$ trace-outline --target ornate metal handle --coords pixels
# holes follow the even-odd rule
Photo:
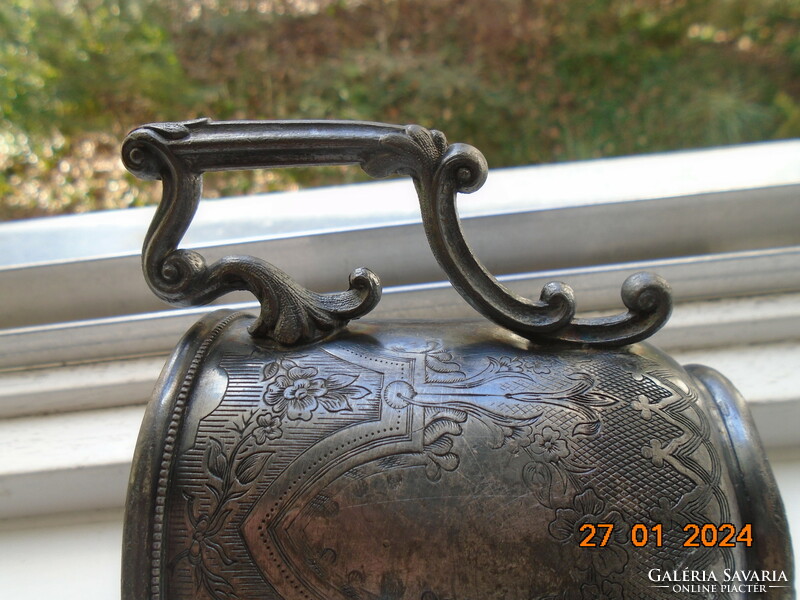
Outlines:
[[[310,165],[359,164],[369,175],[382,178],[395,173],[412,176],[418,193],[426,233],[434,255],[460,294],[483,315],[524,337],[541,342],[553,340],[583,344],[621,345],[643,339],[664,325],[672,309],[669,288],[663,278],[640,272],[626,279],[621,294],[628,311],[622,315],[588,320],[575,318],[575,301],[572,289],[562,282],[547,283],[537,302],[522,298],[502,286],[478,261],[464,239],[456,209],[457,192],[469,193],[480,188],[487,177],[487,162],[478,150],[465,144],[448,144],[443,133],[414,125],[400,126],[375,123],[326,121],[218,122],[204,120],[146,125],[131,132],[123,144],[122,155],[126,167],[138,177],[163,181],[163,196],[145,240],[143,255],[144,274],[153,292],[167,302],[181,305],[204,304],[232,290],[249,290],[261,301],[261,312],[251,329],[252,335],[288,345],[317,341],[369,312],[379,301],[381,290],[379,279],[365,267],[353,270],[348,291],[321,295],[305,289],[276,267],[250,256],[227,256],[209,267],[197,252],[177,249],[196,211],[201,194],[203,172],[210,171]]]

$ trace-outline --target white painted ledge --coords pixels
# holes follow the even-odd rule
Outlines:
[[[679,306],[715,297],[725,301],[748,296],[775,296],[779,293],[791,296],[781,304],[780,311],[792,313],[794,300],[800,289],[800,247],[785,248],[681,259],[674,259],[536,273],[522,273],[499,278],[507,287],[526,297],[538,297],[544,284],[550,281],[567,281],[575,288],[580,311],[605,310],[621,312],[620,287],[627,276],[641,270],[649,270],[659,273],[670,281]],[[0,371],[163,353],[169,351],[194,321],[216,307],[201,307],[41,325],[0,330]],[[388,288],[377,308],[368,316],[367,320],[408,319],[476,319],[477,315],[446,281]],[[780,332],[780,316],[774,318],[765,310],[752,310],[752,318],[757,323],[772,323],[763,331]],[[250,310],[256,305],[249,302],[235,307]],[[691,346],[689,330],[684,327],[686,344]],[[749,330],[755,334],[760,328],[756,325]],[[765,299],[765,309],[773,301]],[[749,308],[736,309],[739,314]],[[797,327],[787,323],[788,328]]]
[[[4,598],[18,600],[114,600],[120,598],[122,530],[122,512],[117,509],[109,511],[89,511],[28,519],[0,522],[0,587]]]
[[[144,410],[142,406],[109,409],[0,420],[0,437],[3,441],[0,472],[0,519],[32,515],[123,506],[132,456]]]

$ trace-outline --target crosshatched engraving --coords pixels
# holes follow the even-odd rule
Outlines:
[[[577,593],[603,593],[611,597],[624,588],[626,597],[667,598],[668,592],[648,587],[647,569],[722,569],[741,561],[740,548],[682,548],[685,522],[739,522],[738,508],[727,499],[731,482],[718,450],[720,432],[705,414],[708,400],[687,383],[687,374],[652,349],[640,347],[619,351],[530,351],[499,334],[480,344],[469,326],[438,334],[416,324],[387,333],[367,327],[325,344],[283,353],[250,345],[243,320],[228,328],[226,341],[210,353],[206,367],[224,373],[228,383],[207,413],[186,418],[184,448],[174,465],[174,484],[166,501],[168,518],[164,565],[169,598],[312,598],[569,599]],[[663,546],[637,548],[629,541],[631,523],[663,524]],[[614,531],[602,548],[580,546],[584,524],[614,524]]]

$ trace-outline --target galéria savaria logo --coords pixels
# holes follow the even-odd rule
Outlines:
[[[675,594],[700,593],[765,593],[772,588],[786,588],[791,587],[785,571],[751,570],[741,570],[725,569],[720,572],[693,570],[670,570],[652,569],[647,572],[648,579],[654,584],[650,587],[668,589]]]

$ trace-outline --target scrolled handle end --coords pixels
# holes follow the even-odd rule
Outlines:
[[[370,270],[364,267],[358,267],[352,271],[349,277],[349,290],[357,293],[363,297],[362,304],[370,307],[364,309],[364,314],[376,306],[382,294],[382,285],[380,280],[377,275]]]
[[[667,311],[667,317],[671,311],[672,300],[671,295],[671,287],[665,279],[655,273],[647,272],[638,272],[625,279],[621,291],[622,302],[632,312],[644,314]]]
[[[162,170],[164,166],[163,156],[156,151],[153,143],[155,140],[151,139],[145,130],[138,130],[133,132],[128,136],[123,144],[121,154],[123,163],[127,170],[140,179],[149,180],[157,180],[162,178]]]
[[[483,154],[476,148],[468,144],[456,143],[449,146],[440,161],[437,171],[437,178],[441,179],[444,173],[449,173],[456,192],[469,194],[476,191],[482,187],[488,177],[488,164]]]

